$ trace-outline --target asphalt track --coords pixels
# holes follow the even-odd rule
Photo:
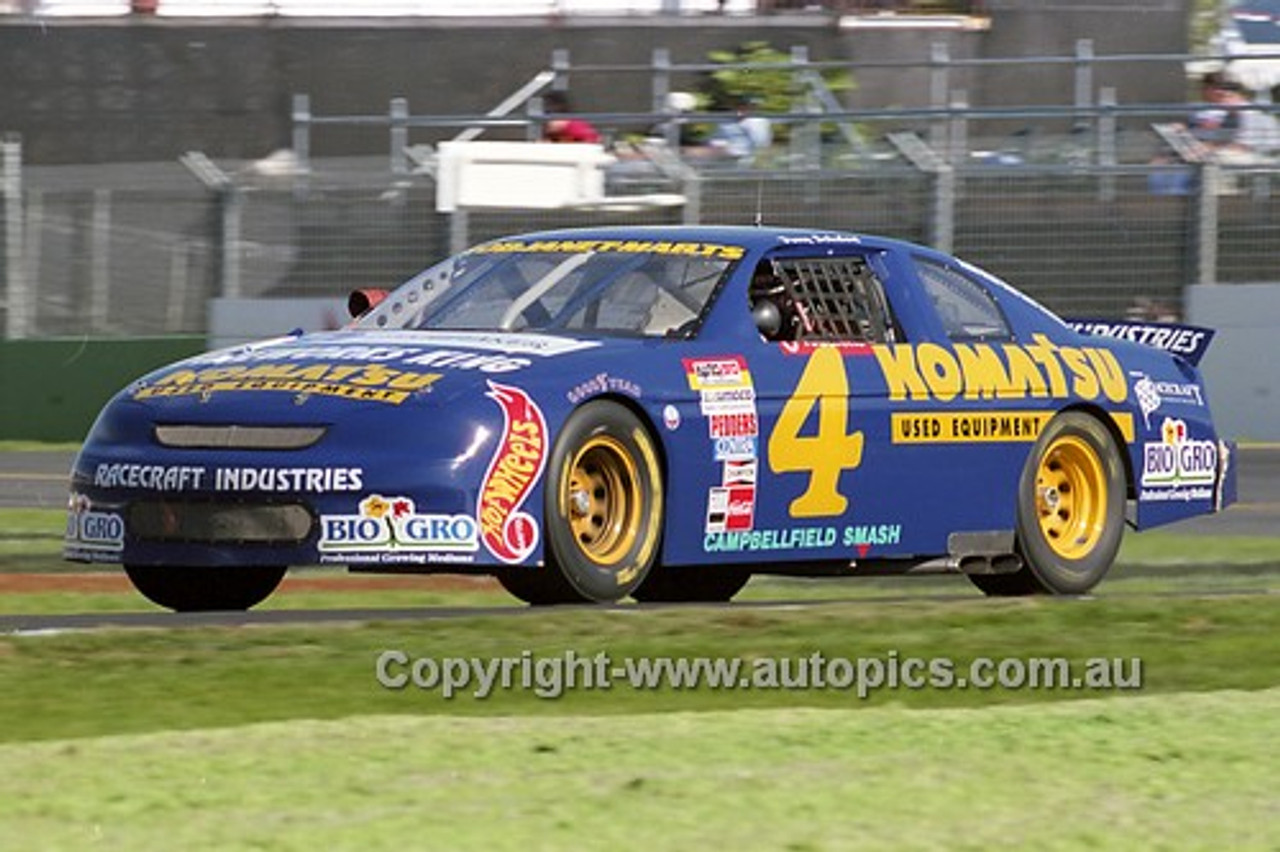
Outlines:
[[[44,616],[0,616],[0,634],[34,635],[106,628],[164,628],[388,621],[422,621],[463,617],[533,615],[547,610],[508,606],[504,607],[458,607],[325,610],[266,610],[238,613],[177,614],[164,612],[96,613]],[[1185,521],[1163,529],[1194,535],[1274,536],[1280,534],[1280,445],[1246,447],[1239,452],[1239,502],[1224,513]],[[70,452],[0,453],[0,507],[60,508],[66,504],[66,483],[73,456]],[[875,602],[903,602],[971,600],[975,593],[957,576],[957,594],[928,596],[912,595],[896,598],[874,598]],[[742,602],[727,605],[737,608],[796,608],[826,605],[840,601],[826,600],[813,602],[779,601]],[[592,608],[635,613],[638,608],[633,604]],[[1260,593],[1237,589],[1228,594],[1253,594]],[[1205,596],[1203,591],[1187,592],[1189,596]]]
[[[868,605],[942,603],[976,600],[979,595],[957,575],[958,592],[943,594],[837,598],[804,601],[784,600],[732,602],[725,604],[629,604],[540,607],[514,606],[296,610],[267,610],[243,612],[172,613],[163,611],[86,613],[82,614],[0,616],[0,635],[36,636],[105,629],[155,629],[297,625],[410,621],[417,622],[477,617],[509,617],[532,616],[573,608],[633,615],[641,611],[713,606],[738,610],[794,610],[853,603]],[[1271,589],[1238,588],[1218,592],[1196,591],[1143,592],[1142,597],[1195,598],[1249,597],[1273,595]],[[1090,601],[1093,595],[1054,598],[1063,605]],[[1106,598],[1127,597],[1124,593],[1112,592]]]

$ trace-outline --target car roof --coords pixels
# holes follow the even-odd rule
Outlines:
[[[922,248],[899,240],[832,229],[725,225],[650,225],[646,226],[613,226],[594,228],[568,228],[508,235],[500,239],[543,240],[640,240],[721,243],[740,246],[753,252],[784,246],[851,244],[873,249],[904,248]]]

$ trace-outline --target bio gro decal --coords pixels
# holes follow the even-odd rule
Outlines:
[[[1146,501],[1192,500],[1212,499],[1218,464],[1218,447],[1214,441],[1191,439],[1185,421],[1174,418],[1164,418],[1161,427],[1161,441],[1144,443],[1140,499]]]
[[[547,429],[544,416],[534,401],[520,388],[497,383],[489,380],[486,396],[496,402],[503,412],[504,422],[499,442],[481,485],[477,512],[481,541],[493,556],[508,564],[519,563],[529,556],[538,545],[538,527],[535,519],[521,508],[544,471],[547,455]]]
[[[387,496],[372,494],[361,500],[356,514],[327,514],[320,518],[321,535],[318,545],[322,561],[367,562],[411,562],[456,561],[456,555],[473,552],[478,548],[476,522],[466,515],[426,514],[419,512],[413,499],[406,496]]]
[[[69,509],[65,535],[65,544],[69,552],[92,559],[92,554],[117,555],[123,550],[125,530],[124,520],[120,514],[95,510],[90,499],[84,495],[73,492],[67,505]]]

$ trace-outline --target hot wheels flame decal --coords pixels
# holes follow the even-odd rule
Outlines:
[[[497,558],[505,563],[519,563],[531,554],[538,543],[538,528],[534,518],[520,509],[541,476],[545,467],[547,452],[547,429],[543,414],[533,400],[521,389],[489,381],[487,396],[495,401],[503,411],[504,423],[501,439],[485,475],[480,491],[477,514],[484,546]]]

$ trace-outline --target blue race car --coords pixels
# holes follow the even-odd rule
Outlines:
[[[427,269],[390,293],[353,293],[354,323],[342,331],[283,337],[193,357],[140,378],[105,406],[74,465],[65,554],[71,560],[120,563],[143,595],[174,610],[244,609],[268,597],[290,566],[336,564],[355,571],[489,573],[523,601],[717,601],[730,599],[753,573],[870,574],[941,571],[964,573],[986,594],[1084,593],[1100,582],[1115,557],[1126,521],[1140,529],[1219,510],[1235,499],[1233,447],[1216,435],[1196,361],[1213,333],[1192,327],[1102,321],[1074,328],[997,278],[945,254],[901,241],[822,230],[720,227],[657,227],[551,231],[489,241]]]

